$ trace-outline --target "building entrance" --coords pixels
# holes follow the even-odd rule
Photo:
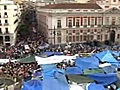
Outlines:
[[[110,42],[114,43],[115,41],[115,31],[113,30],[111,31],[110,32]]]

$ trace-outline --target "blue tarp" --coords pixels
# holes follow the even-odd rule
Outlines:
[[[82,70],[78,67],[67,67],[66,70],[66,74],[70,75],[71,74],[83,74]]]
[[[116,73],[112,73],[110,74],[94,74],[88,75],[88,77],[96,81],[100,84],[104,85],[108,85],[118,80],[117,75]]]
[[[106,90],[103,85],[99,84],[92,83],[88,86],[88,90]]]
[[[69,90],[69,87],[65,76],[65,72],[62,70],[57,69],[55,70],[53,71],[55,72],[51,71],[51,73],[49,72],[47,72],[54,75],[51,76],[53,77],[49,77],[47,76],[46,78],[46,75],[43,76],[43,90]],[[45,75],[46,74],[47,74],[46,72]]]
[[[31,80],[27,82],[25,82],[24,81],[23,86],[22,90],[42,90],[42,81],[38,80]]]
[[[116,73],[116,68],[113,66],[108,66],[101,68],[103,69],[105,73]]]
[[[76,59],[75,64],[78,68],[79,67],[84,70],[85,69],[94,68],[98,68],[99,62],[99,60],[97,58],[93,57],[87,57],[83,58],[80,58]]]
[[[105,50],[107,51],[103,51],[99,53],[96,53],[94,56],[98,58],[101,62],[109,62],[110,63],[118,66],[118,62],[113,56],[110,50]]]
[[[33,74],[35,77],[42,76],[42,72],[40,71],[37,71]]]
[[[43,90],[69,90],[69,88],[65,75],[65,71],[61,69],[56,68],[54,64],[51,64],[47,65],[42,65],[43,72],[42,70],[43,76]]]
[[[53,75],[56,70],[56,66],[53,64],[44,64],[46,65],[41,65],[42,69],[42,76],[45,77],[55,77]]]
[[[63,55],[63,53],[59,52],[45,52],[42,54],[47,56],[47,57],[55,55]]]

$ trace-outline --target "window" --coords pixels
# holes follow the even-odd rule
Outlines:
[[[109,25],[109,17],[105,17],[105,25]]]
[[[61,20],[57,20],[57,28],[61,28]]]
[[[2,31],[0,27],[0,34],[2,34]]]
[[[58,43],[61,43],[61,37],[56,38],[58,39]]]
[[[72,42],[72,36],[69,36],[69,42]]]
[[[80,41],[82,41],[83,40],[83,36],[81,34],[80,36]]]
[[[4,6],[4,10],[7,10],[7,6],[5,4]]]
[[[112,17],[112,21],[111,24],[114,25],[115,25],[116,21],[116,17]]]
[[[94,36],[92,35],[90,35],[90,40],[94,40]]]
[[[100,25],[102,24],[102,19],[100,18],[98,18],[98,23],[97,21],[98,25]]]
[[[84,25],[87,25],[87,19],[84,18]]]
[[[10,36],[5,36],[5,41],[10,41]]]
[[[91,25],[94,25],[94,20],[95,19],[91,18],[91,23],[90,21]]]
[[[76,41],[79,41],[79,36],[76,36]]]
[[[57,31],[57,36],[61,36],[61,31]]]
[[[68,27],[72,27],[72,20],[69,20],[68,25]]]
[[[5,32],[8,33],[9,33],[8,28],[5,28]]]
[[[113,2],[116,2],[116,0],[113,0]]]
[[[109,8],[109,6],[105,6],[105,8]]]
[[[4,14],[4,18],[7,18],[8,16],[6,11]]]
[[[7,15],[7,12],[5,12],[4,15]]]
[[[100,35],[97,35],[97,40],[100,40]]]
[[[66,42],[70,42],[68,40],[68,36],[66,36]]]
[[[5,23],[8,23],[8,20],[5,20]]]
[[[73,36],[73,42],[75,42],[75,36]]]
[[[106,41],[108,39],[108,35],[106,33],[105,38]]]
[[[120,34],[118,34],[117,37],[117,39],[120,39]]]
[[[87,40],[87,36],[83,36],[83,40],[86,41]]]
[[[118,23],[120,26],[120,17],[118,17]]]
[[[76,19],[76,27],[79,27],[80,26],[80,22],[79,24],[80,20],[78,19]]]

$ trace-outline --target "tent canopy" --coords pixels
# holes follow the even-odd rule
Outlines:
[[[36,62],[35,57],[32,55],[30,55],[24,58],[19,59],[18,61],[21,63],[29,63]]]
[[[98,68],[99,62],[99,60],[97,58],[93,57],[86,57],[84,58],[80,58],[76,59],[75,64],[77,66],[81,68],[82,69],[96,68]]]
[[[117,75],[116,73],[111,73],[109,74],[94,74],[88,75],[88,77],[96,81],[100,84],[104,85],[108,85],[112,83],[117,81],[118,80]]]
[[[78,67],[67,67],[66,70],[66,74],[70,75],[71,74],[82,74],[83,73],[81,69]]]
[[[103,85],[99,84],[92,83],[88,86],[88,90],[97,90],[95,89],[100,90],[106,90]]]
[[[114,58],[110,50],[105,50],[107,51],[103,51],[99,53],[96,53],[94,56],[98,58],[101,62],[109,62],[109,63],[118,65],[118,61]]]
[[[42,81],[40,80],[31,80],[23,83],[23,87],[22,90],[42,90]]]

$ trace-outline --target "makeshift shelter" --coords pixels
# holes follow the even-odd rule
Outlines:
[[[50,64],[46,65],[43,65],[41,66],[43,70],[42,72],[43,74],[43,90],[69,90],[69,87],[66,79],[64,70],[60,69],[57,69],[54,64]]]
[[[31,63],[36,62],[35,57],[32,55],[30,55],[24,58],[19,59],[18,61],[21,63]]]
[[[78,67],[67,67],[66,70],[66,74],[70,75],[71,74],[75,74],[73,75],[78,74],[82,74],[83,72],[81,71],[83,70]]]
[[[99,84],[91,83],[88,87],[88,89],[86,90],[106,90],[103,85]]]
[[[118,61],[115,59],[110,50],[105,50],[107,51],[103,51],[99,53],[96,53],[94,56],[98,58],[101,62],[109,62],[110,63],[118,66]]]
[[[76,66],[81,68],[82,70],[92,68],[98,68],[99,62],[99,61],[97,58],[93,57],[86,57],[84,58],[77,58],[75,62],[75,64]]]
[[[96,81],[100,84],[104,85],[108,85],[117,81],[118,79],[117,74],[115,73],[112,73],[108,74],[92,74],[88,75],[88,77]]]
[[[40,80],[31,80],[23,83],[23,87],[22,90],[43,90],[42,87],[42,81]]]

